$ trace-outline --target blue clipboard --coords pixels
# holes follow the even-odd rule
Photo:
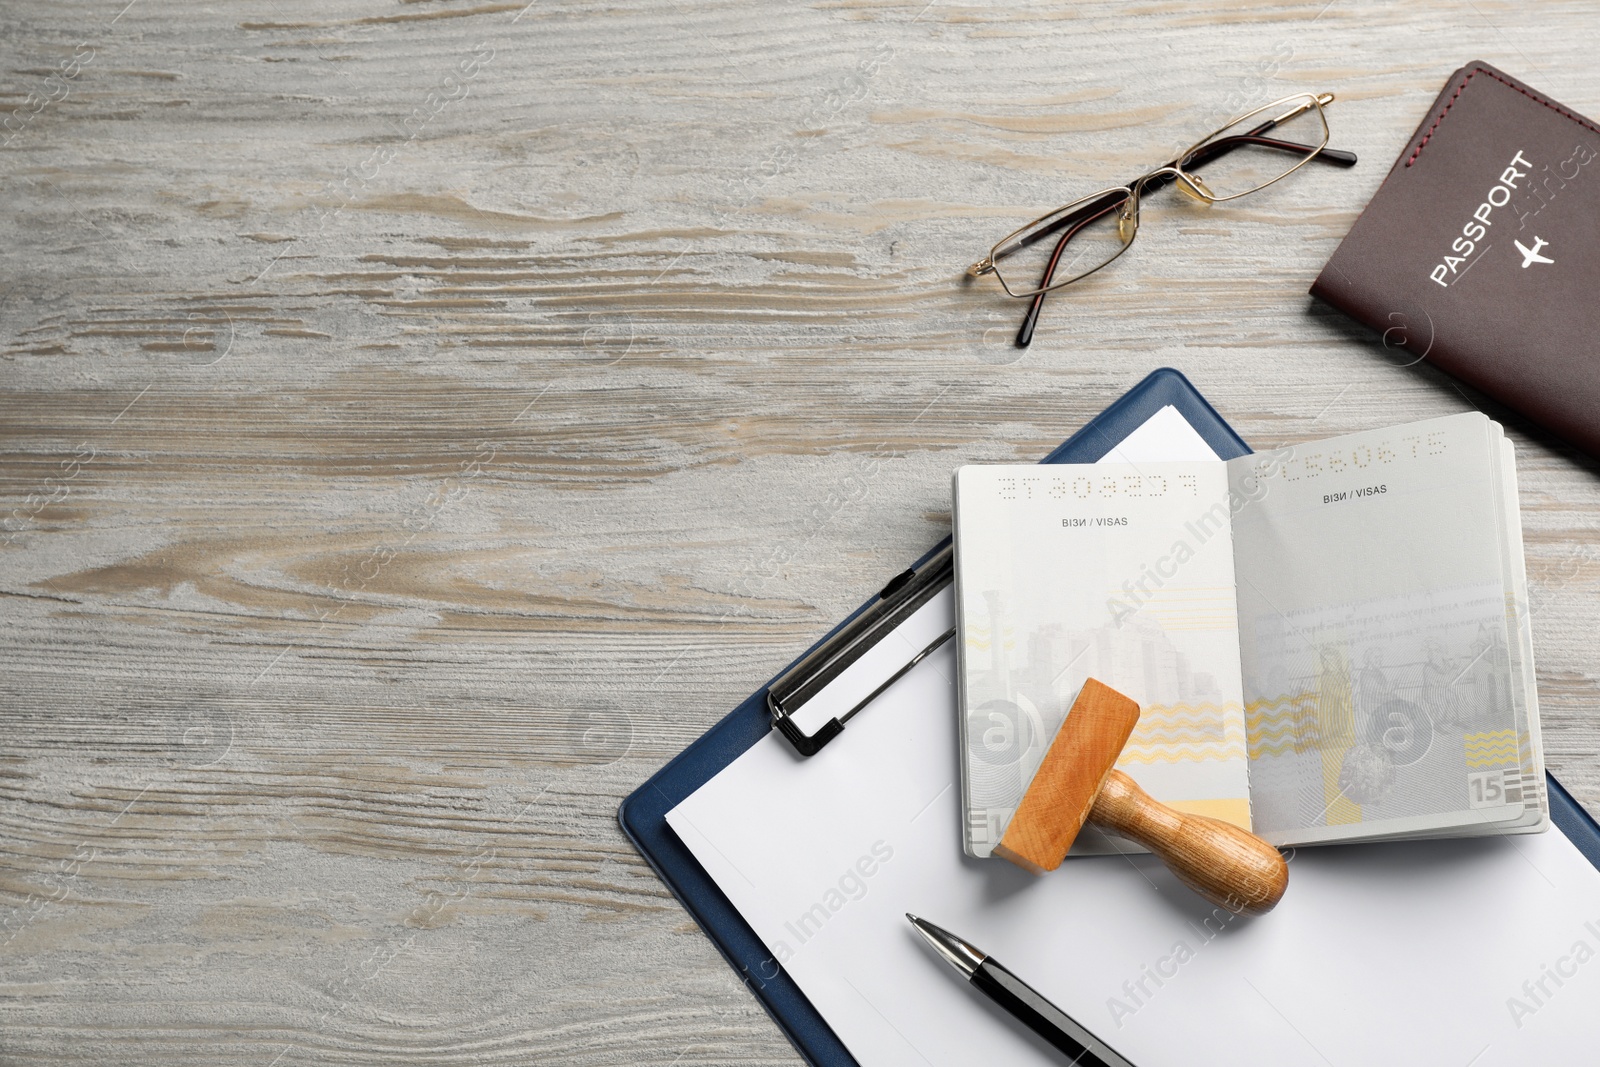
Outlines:
[[[767,975],[762,966],[772,964],[770,952],[665,821],[666,813],[760,740],[773,728],[766,701],[766,691],[781,671],[626,798],[617,813],[623,831],[726,958],[806,1061],[816,1067],[859,1067],[827,1023],[786,973]],[[1047,456],[1042,463],[1095,463],[1163,407],[1174,406],[1219,456],[1227,460],[1252,451],[1179,371],[1164,367],[1152,373]],[[1600,827],[1553,777],[1548,777],[1551,818],[1590,862],[1600,868]],[[869,601],[818,642],[818,646],[873,602]],[[918,566],[950,542],[947,538],[917,561]]]

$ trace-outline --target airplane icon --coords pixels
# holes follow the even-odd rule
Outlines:
[[[1525,269],[1535,262],[1539,263],[1552,264],[1554,260],[1539,254],[1540,249],[1549,243],[1535,235],[1533,248],[1529,249],[1519,240],[1513,242],[1524,257],[1522,267]]]

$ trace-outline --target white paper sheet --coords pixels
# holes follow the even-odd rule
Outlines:
[[[1600,1034],[1600,875],[1558,830],[1536,836],[1345,846],[1302,851],[1292,858],[1289,892],[1275,912],[1255,920],[1215,912],[1149,857],[1083,857],[1037,880],[1007,863],[963,856],[960,830],[954,651],[948,644],[905,676],[814,758],[801,759],[773,732],[667,814],[669,823],[774,954],[751,978],[770,978],[782,965],[864,1067],[898,1064],[1042,1064],[1055,1056],[932,955],[903,918],[908,910],[971,939],[1140,1066],[1436,1064],[1447,1067],[1593,1063]],[[1134,435],[1174,445],[1175,452],[1113,455],[1107,459],[1207,459],[1160,413]],[[950,616],[949,594],[927,604],[924,628]]]
[[[910,910],[973,940],[1141,1067],[1211,1064],[1333,1065],[1589,1063],[1600,1043],[1600,875],[1558,831],[1527,837],[1329,847],[1295,854],[1287,896],[1272,914],[1252,921],[1213,911],[1148,856],[1071,859],[1058,871],[1037,879],[1004,862],[964,857],[959,832],[953,650],[946,646],[903,678],[818,756],[802,761],[773,733],[668,814],[668,821],[774,954],[768,968],[785,968],[864,1067],[898,1064],[1036,1064],[1050,1061],[1039,1045],[930,953],[902,916]]]
[[[1182,414],[1171,404],[1160,409],[1113,448],[1100,462],[1123,462],[1127,463],[1211,460],[1220,458]]]

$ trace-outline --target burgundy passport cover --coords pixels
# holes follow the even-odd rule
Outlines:
[[[1402,346],[1600,458],[1600,126],[1483,62],[1472,62],[1453,75],[1373,198],[1312,286],[1312,294],[1384,334],[1385,345]]]

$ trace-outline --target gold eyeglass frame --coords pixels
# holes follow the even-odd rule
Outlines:
[[[1330,134],[1324,107],[1334,101],[1333,93],[1298,93],[1276,100],[1229,120],[1168,162],[1125,185],[1105,188],[1062,206],[1035,219],[998,241],[985,258],[966,268],[967,276],[976,277],[992,274],[1011,298],[1026,298],[1059,289],[1107,267],[1130,248],[1138,232],[1141,198],[1146,186],[1159,179],[1169,179],[1186,195],[1207,205],[1233,200],[1265,189],[1305,166],[1327,147]],[[1243,136],[1259,135],[1314,109],[1322,129],[1321,140],[1309,149],[1302,158],[1282,174],[1253,188],[1222,196],[1213,193],[1199,175],[1186,170],[1200,150],[1218,141],[1222,134],[1255,117],[1286,107],[1290,109],[1258,126]],[[1084,272],[1027,289],[1014,289],[996,265],[998,261],[1064,227],[1084,206],[1121,196],[1120,204],[1108,203],[1101,213],[1118,208],[1118,235],[1122,246],[1109,258]],[[1031,234],[1033,239],[1025,242],[1018,239]],[[1046,225],[1056,219],[1059,226]]]

